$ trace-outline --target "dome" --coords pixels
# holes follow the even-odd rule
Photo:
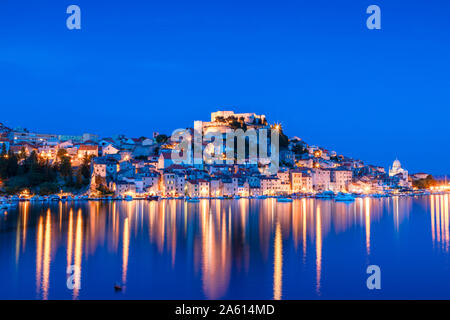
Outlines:
[[[399,160],[397,159],[396,159],[393,164],[393,168],[401,168],[401,164]]]

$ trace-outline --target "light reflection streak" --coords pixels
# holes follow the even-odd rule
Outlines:
[[[126,287],[127,279],[128,264],[129,252],[129,243],[130,239],[129,224],[129,219],[127,216],[124,220],[123,233],[123,243],[122,262],[123,260],[122,269],[122,284],[125,290]]]
[[[282,296],[282,268],[283,264],[282,241],[282,234],[281,227],[279,222],[277,222],[276,227],[274,242],[274,273],[273,277],[274,281],[273,288],[273,300],[281,300]]]
[[[321,287],[321,283],[322,261],[322,222],[321,209],[319,205],[318,205],[316,209],[317,210],[316,215],[316,292],[319,296],[321,293],[320,291]]]
[[[437,244],[438,248],[442,249],[447,252],[449,251],[450,242],[449,227],[449,194],[443,195],[432,195],[430,199],[430,203],[431,229],[433,248]]]
[[[365,221],[366,241],[366,247],[367,255],[370,255],[370,212],[370,200],[369,198],[365,198],[364,204],[365,206]]]
[[[51,254],[51,240],[52,242],[51,235],[52,237],[51,214],[50,209],[48,209],[46,217],[45,228],[44,248],[43,269],[43,278],[42,282],[43,292],[43,299],[46,300],[48,299],[49,283],[50,274]]]
[[[36,293],[39,295],[41,288],[42,263],[42,259],[43,235],[44,231],[43,218],[42,216],[39,217],[38,226],[36,244]]]
[[[78,299],[79,291],[78,287],[81,288],[81,279],[82,261],[82,257],[83,251],[82,253],[83,243],[83,218],[81,209],[79,209],[77,215],[76,229],[75,236],[75,241],[74,260],[74,264],[79,273],[75,273],[76,277],[76,280],[79,285],[74,288],[73,295],[73,299]]]
[[[167,259],[167,266],[176,273],[188,262],[198,274],[202,292],[206,298],[213,299],[227,298],[232,276],[245,274],[252,271],[255,261],[265,268],[267,280],[272,287],[267,295],[275,299],[289,299],[287,291],[283,292],[283,279],[286,287],[288,261],[302,260],[304,266],[313,266],[311,291],[320,296],[327,285],[323,281],[329,272],[323,259],[327,256],[327,248],[322,245],[331,232],[335,237],[353,227],[361,228],[360,241],[368,256],[374,253],[374,242],[380,237],[372,232],[377,229],[377,223],[385,213],[390,227],[399,235],[399,225],[408,218],[413,199],[396,197],[388,199],[360,199],[348,205],[331,201],[308,199],[294,200],[293,204],[282,204],[273,199],[262,200],[216,201],[201,200],[198,204],[175,201],[110,203],[92,202],[85,205],[90,215],[84,214],[74,205],[58,205],[63,211],[61,223],[59,213],[47,211],[39,215],[30,213],[29,203],[22,203],[18,215],[11,214],[6,219],[14,219],[11,256],[13,263],[15,252],[16,266],[23,264],[22,254],[36,254],[36,290],[41,299],[47,299],[58,281],[49,276],[60,256],[54,253],[63,248],[62,263],[68,266],[73,264],[81,269],[83,260],[102,249],[102,245],[114,251],[118,273],[124,289],[128,283],[129,291],[133,277],[128,265],[133,253],[130,249],[131,236],[135,236],[135,241],[142,241],[155,250],[148,250],[154,259]],[[431,240],[436,249],[448,252],[450,243],[449,195],[432,195],[427,203],[427,211],[432,210],[426,221],[431,221]],[[25,247],[28,229],[36,229],[36,239],[28,239],[28,248]],[[79,299],[79,293],[76,287],[72,298]]]
[[[29,206],[28,202],[25,202],[23,207],[22,218],[23,219],[22,224],[22,250],[25,250],[25,246],[27,237],[27,232],[28,228],[27,227],[29,210]]]

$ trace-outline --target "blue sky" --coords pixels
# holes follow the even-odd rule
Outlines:
[[[450,110],[450,4],[446,1],[359,1],[351,0],[329,1],[114,1],[34,1],[2,0],[0,4],[0,121],[11,126],[21,126],[40,132],[74,134],[89,132],[107,135],[122,133],[132,136],[150,135],[154,131],[170,133],[175,128],[192,126],[194,120],[208,120],[210,112],[222,109],[266,114],[269,120],[281,122],[289,135],[297,135],[309,143],[323,146],[374,164],[388,166],[397,156],[411,172],[450,173],[450,135],[448,129]],[[81,7],[82,29],[71,31],[66,28],[66,7],[74,3]],[[371,3],[381,7],[381,30],[368,30],[366,9]]]

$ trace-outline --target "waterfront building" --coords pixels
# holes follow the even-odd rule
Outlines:
[[[210,193],[212,197],[222,197],[223,195],[223,187],[222,180],[218,178],[212,178],[210,182]]]
[[[319,191],[329,190],[330,188],[330,170],[326,170],[317,168],[312,170],[312,181],[314,190]]]
[[[151,195],[158,195],[160,192],[159,188],[160,176],[158,172],[154,171],[147,171],[149,172],[139,173],[139,174],[142,179],[143,183],[143,187],[145,192]]]
[[[185,175],[182,173],[176,173],[175,176],[175,188],[177,196],[181,196],[185,195],[185,183],[186,185]]]
[[[237,195],[238,183],[238,178],[224,177],[222,178],[223,190],[223,196],[227,197],[231,197]]]
[[[348,186],[351,181],[353,176],[353,172],[344,168],[337,168],[335,169],[331,169],[330,172],[330,190],[334,191],[335,192],[344,192],[348,190]]]
[[[192,197],[209,197],[210,195],[210,190],[209,181],[202,179],[196,179],[194,180],[187,180],[186,183],[186,190],[187,196]]]
[[[259,187],[251,187],[250,190],[250,196],[257,197],[262,195],[261,188]]]
[[[291,192],[293,193],[297,193],[312,192],[313,190],[312,178],[311,174],[311,170],[299,169],[294,169],[290,170],[290,176]]]
[[[278,194],[279,190],[279,181],[277,177],[275,176],[265,176],[260,178],[261,190],[262,195],[274,195]]]
[[[248,182],[244,179],[239,179],[238,182],[237,194],[242,197],[248,197],[250,194],[250,188]]]
[[[161,190],[161,194],[164,196],[175,196],[177,191],[175,182],[176,178],[176,174],[172,172],[164,172],[162,176]]]
[[[136,186],[134,182],[122,181],[120,181],[115,184],[115,192],[116,196],[123,196],[129,194],[129,195],[134,194],[132,195],[136,194]]]

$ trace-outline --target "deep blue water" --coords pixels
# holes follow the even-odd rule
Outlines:
[[[0,215],[0,299],[349,299],[450,299],[449,206],[450,194],[412,198],[358,199],[353,203],[337,203],[327,200],[302,199],[289,203],[277,203],[275,199],[257,200],[203,200],[199,203],[186,203],[180,200],[116,202],[49,203],[20,203],[18,207]],[[366,285],[367,265],[378,265],[381,270],[381,290],[369,290]],[[81,269],[80,290],[70,290],[67,286],[67,267],[73,265]],[[122,291],[115,292],[114,283],[122,285]]]

